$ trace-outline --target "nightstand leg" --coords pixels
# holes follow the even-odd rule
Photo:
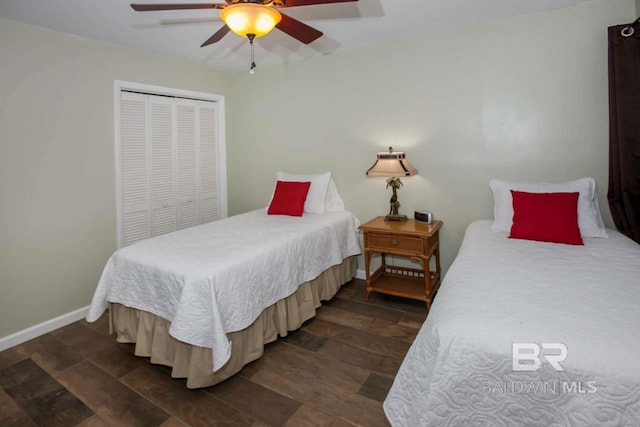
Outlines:
[[[364,258],[365,264],[366,284],[366,288],[365,301],[369,300],[371,285],[370,264],[370,252],[366,249],[365,248]]]
[[[432,284],[431,277],[429,272],[430,258],[428,257],[421,257],[417,259],[419,259],[421,263],[422,270],[424,273],[424,280],[426,305],[428,311],[430,310],[431,300],[431,290]]]

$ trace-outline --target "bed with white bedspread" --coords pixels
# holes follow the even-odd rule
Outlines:
[[[584,247],[506,238],[506,233],[491,230],[492,221],[482,220],[470,224],[457,257],[446,276],[427,319],[407,355],[384,403],[384,410],[393,426],[640,426],[640,246],[616,231],[608,230],[609,238],[584,238]],[[546,354],[561,356],[561,352],[542,350],[540,369],[527,371],[514,371],[513,343],[564,344],[567,350],[566,357],[559,362],[562,372],[542,357]]]
[[[230,359],[232,345],[227,335],[247,328],[269,307],[294,294],[302,283],[314,280],[327,270],[360,253],[360,247],[357,235],[358,221],[350,212],[309,213],[299,217],[267,214],[264,209],[254,211],[144,240],[118,250],[108,261],[93,298],[87,319],[92,322],[102,315],[110,302],[149,313],[169,322],[169,334],[178,341],[198,347],[212,349],[212,369],[217,372]]]

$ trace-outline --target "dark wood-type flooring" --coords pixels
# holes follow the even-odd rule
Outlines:
[[[170,368],[150,364],[148,359],[133,356],[134,344],[117,344],[114,335],[109,336],[107,314],[93,324],[81,320],[0,353],[0,426],[212,426],[271,426],[344,425],[381,426],[388,425],[382,409],[382,403],[404,356],[426,316],[426,306],[421,303],[372,294],[369,302],[364,302],[364,281],[355,279],[343,287],[332,301],[323,303],[315,318],[305,323],[302,328],[266,346],[264,356],[244,367],[240,373],[222,383],[205,389],[188,390],[184,380],[170,378]]]

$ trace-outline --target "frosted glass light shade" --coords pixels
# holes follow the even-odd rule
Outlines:
[[[277,10],[272,7],[259,4],[245,3],[239,3],[226,6],[220,13],[220,17],[233,32],[243,37],[247,37],[248,34],[254,34],[256,38],[261,37],[271,32],[281,19],[281,15]]]
[[[405,157],[405,152],[394,152],[390,146],[388,152],[378,152],[376,162],[366,173],[367,176],[389,177],[394,177],[409,176],[417,174],[417,170],[413,167]]]

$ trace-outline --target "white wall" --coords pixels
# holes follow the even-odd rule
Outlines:
[[[116,227],[113,82],[117,79],[226,95],[228,75],[199,66],[66,35],[0,19],[0,337],[88,305],[106,260],[116,248]]]
[[[608,159],[607,26],[628,22],[635,16],[634,0],[602,0],[578,6],[441,33],[415,40],[356,50],[266,69],[257,69],[256,75],[240,74],[233,81],[231,124],[234,142],[228,150],[230,211],[235,213],[264,206],[268,201],[277,169],[303,173],[331,170],[347,206],[362,222],[387,212],[390,191],[385,189],[383,178],[365,178],[365,171],[374,163],[376,153],[390,145],[405,152],[420,175],[405,179],[399,194],[401,212],[411,215],[415,209],[429,209],[445,224],[440,236],[445,269],[452,262],[467,225],[475,219],[492,217],[492,198],[487,182],[492,178],[559,181],[591,176],[598,181],[601,207],[608,225],[612,224],[606,201]]]

